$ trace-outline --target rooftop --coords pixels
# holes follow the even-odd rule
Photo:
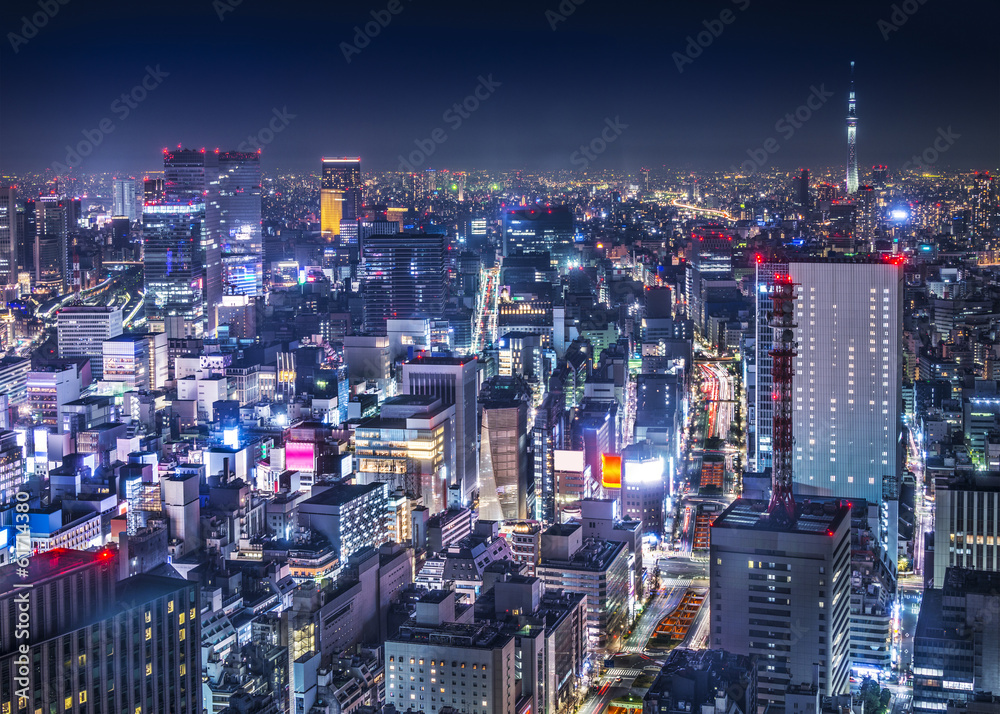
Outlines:
[[[110,550],[94,551],[83,551],[64,548],[57,548],[30,557],[27,577],[22,577],[17,574],[18,567],[16,563],[11,563],[0,568],[0,593],[11,593],[17,583],[30,583],[34,585],[51,578],[67,574],[73,571],[91,566],[100,561],[114,559],[114,552]]]
[[[477,360],[475,356],[452,357],[436,356],[427,356],[420,355],[403,363],[406,365],[450,366],[461,366]]]
[[[385,487],[384,483],[379,482],[366,485],[336,484],[304,501],[299,505],[343,505],[367,494]]]
[[[814,535],[833,535],[844,520],[850,518],[851,508],[837,500],[807,500],[796,504],[796,517],[790,525],[786,526],[770,518],[767,512],[767,501],[741,498],[736,500],[714,521],[713,528],[723,528],[791,532]]]

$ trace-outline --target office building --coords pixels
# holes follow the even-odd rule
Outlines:
[[[804,216],[808,216],[811,206],[809,181],[810,179],[810,173],[808,169],[801,169],[799,177],[796,179],[797,183],[796,190],[797,201],[800,211]]]
[[[726,712],[730,714],[753,714],[757,713],[757,673],[758,661],[756,657],[735,654],[719,649],[699,650],[676,648],[670,652],[661,670],[643,698],[643,711],[667,714],[684,711],[701,712]]]
[[[205,306],[205,258],[202,246],[205,224],[205,203],[193,203],[189,205],[145,205],[143,215],[145,301],[146,316],[151,330],[165,332],[168,318],[179,318],[189,325],[190,335],[198,337],[204,336]]]
[[[965,476],[937,478],[935,484],[934,566],[933,588],[944,588],[946,574],[950,568],[963,568],[991,572],[1000,572],[1000,474],[976,472]]]
[[[24,466],[24,449],[18,442],[19,435],[14,431],[2,430],[0,434],[0,508],[4,508],[15,503],[15,498],[23,483],[25,477]]]
[[[35,288],[42,291],[61,293],[65,291],[68,274],[68,260],[67,245],[71,211],[68,201],[61,200],[54,196],[43,196],[34,201],[35,225],[33,260],[33,279]]]
[[[31,362],[29,358],[23,358],[10,356],[0,358],[0,394],[8,395],[8,407],[19,407],[28,401],[27,392],[27,384],[28,374],[31,368]]]
[[[528,441],[527,424],[530,390],[522,378],[497,376],[490,379],[483,387],[479,396],[481,420],[480,431],[480,518],[501,521],[527,518],[529,511],[534,514],[534,489],[529,479],[528,466]]]
[[[515,714],[516,678],[515,639],[494,625],[457,622],[455,593],[437,590],[430,592],[417,603],[416,615],[385,642],[386,682],[384,700],[398,711],[409,710],[431,714],[447,707],[470,714]]]
[[[972,212],[971,223],[972,233],[975,241],[974,245],[979,249],[988,248],[996,248],[996,244],[988,245],[988,238],[992,229],[995,225],[997,208],[997,195],[994,179],[988,172],[976,172],[973,178],[971,197]]]
[[[710,646],[738,654],[759,657],[759,700],[782,705],[787,685],[813,681],[814,666],[818,666],[818,690],[825,696],[847,693],[849,672],[850,546],[850,507],[834,501],[799,504],[793,521],[786,526],[771,520],[764,501],[738,499],[717,517],[710,531]]]
[[[913,713],[926,714],[949,709],[949,702],[958,703],[972,701],[976,692],[1000,692],[1000,620],[997,616],[1000,606],[1000,573],[957,568],[947,568],[941,589],[925,589],[913,640]]]
[[[507,256],[519,251],[538,253],[545,252],[564,252],[571,248],[575,239],[574,216],[570,206],[539,206],[532,208],[518,208],[505,210],[503,214],[502,239],[503,255]]]
[[[624,449],[620,461],[619,483],[622,514],[626,520],[633,520],[642,522],[642,532],[660,538],[664,533],[664,514],[667,491],[666,463],[662,455],[649,443],[631,444]],[[605,466],[604,483],[606,488],[615,486],[609,482],[607,470]]]
[[[164,180],[161,176],[152,178],[145,176],[143,182],[143,204],[162,202],[164,197]]]
[[[103,368],[103,341],[122,335],[122,309],[118,307],[109,307],[103,306],[71,306],[63,308],[57,313],[57,331],[58,353],[60,358],[87,357],[91,358],[91,367],[92,377],[96,380],[101,379]]]
[[[356,220],[361,217],[361,210],[363,205],[360,157],[341,157],[329,158],[323,157],[322,162],[321,191],[320,195],[321,229],[323,236],[329,238],[340,234],[340,220]]]
[[[179,149],[164,152],[164,185],[162,202],[145,204],[143,212],[145,299],[146,313],[151,329],[158,332],[166,331],[172,317],[181,320],[186,333],[197,337],[212,333],[216,326],[216,309],[222,300],[222,267],[219,228],[219,205],[218,154]]]
[[[313,496],[299,504],[298,525],[311,529],[327,538],[342,562],[363,547],[377,548],[388,540],[386,517],[388,509],[388,495],[386,483],[374,482],[366,485],[335,484],[331,485],[313,485]]]
[[[366,331],[375,334],[386,334],[386,320],[419,317],[440,317],[444,311],[446,286],[446,237],[442,235],[412,234],[372,235],[365,240],[362,250],[363,257],[362,288],[364,299],[364,325]]]
[[[448,478],[448,483],[459,486],[462,503],[469,503],[479,486],[479,448],[477,435],[478,417],[477,381],[478,363],[476,357],[429,357],[419,356],[402,364],[402,393],[407,394],[440,397],[444,406],[455,406],[455,473]]]
[[[180,579],[138,575],[116,583],[116,558],[112,551],[89,552],[57,549],[31,557],[29,567],[30,591],[13,587],[23,581],[13,564],[0,569],[0,641],[0,703],[16,712],[15,673],[20,674],[20,662],[15,637],[15,596],[27,592],[29,613],[28,698],[34,708],[46,711],[130,712],[165,711],[192,714],[201,713],[201,633],[197,584]]]
[[[794,490],[797,494],[865,500],[879,505],[871,526],[882,545],[882,559],[896,572],[898,529],[898,503],[896,499],[901,461],[899,452],[901,417],[902,270],[896,265],[879,261],[822,259],[815,262],[757,263],[757,321],[755,346],[756,384],[748,419],[748,441],[756,447],[750,458],[756,472],[772,465],[771,350],[775,348],[774,329],[767,323],[772,309],[770,294],[773,275],[788,275],[795,285],[794,336],[798,346],[793,381]]]
[[[856,194],[855,223],[855,246],[857,250],[870,251],[874,249],[874,243],[879,235],[879,226],[878,199],[875,189],[870,185],[863,185],[858,187]]]
[[[112,216],[127,218],[130,224],[136,222],[138,218],[138,198],[135,180],[130,178],[114,178],[112,182]]]
[[[81,380],[76,366],[70,366],[65,368],[51,367],[30,371],[27,376],[27,390],[29,413],[37,424],[55,426],[57,432],[62,433],[61,409],[65,404],[80,398]]]
[[[552,525],[542,533],[541,560],[536,569],[537,575],[544,583],[547,590],[558,589],[587,595],[590,647],[614,651],[631,620],[629,550],[624,542],[610,542],[596,538],[584,538],[584,527],[578,523]]]
[[[556,515],[556,485],[554,455],[556,450],[564,448],[565,410],[565,398],[563,392],[549,392],[543,399],[541,405],[537,408],[531,434],[533,459],[532,459],[536,512],[534,518],[546,522],[554,522]]]
[[[222,294],[258,296],[262,294],[262,258],[263,250],[261,234],[261,180],[260,153],[228,151],[218,153],[218,187],[214,194],[218,204],[218,221],[222,268]]]
[[[449,475],[455,472],[455,405],[444,406],[439,396],[402,395],[384,401],[379,416],[363,421],[356,426],[354,437],[357,478],[359,483],[386,483],[390,491],[401,490],[405,493],[423,499],[423,503],[434,514],[447,508],[447,488]]]
[[[0,285],[12,285],[17,283],[18,265],[17,253],[20,241],[17,211],[17,191],[15,186],[0,187]]]

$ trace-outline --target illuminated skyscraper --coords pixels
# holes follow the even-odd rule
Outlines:
[[[34,281],[37,288],[61,293],[65,290],[68,267],[67,244],[70,211],[66,201],[61,201],[55,196],[41,196],[35,202]]]
[[[848,134],[848,154],[846,184],[847,194],[854,194],[858,187],[858,175],[856,145],[856,131],[857,123],[854,81],[854,62],[851,61],[851,79],[848,102],[847,130]]]
[[[884,165],[876,165],[872,167],[872,184],[875,188],[880,189],[886,188],[888,180],[888,168]]]
[[[15,284],[17,280],[17,261],[16,252],[19,245],[16,194],[16,187],[0,187],[0,284]]]
[[[261,186],[260,155],[256,152],[223,152],[218,155],[219,172],[217,200],[218,204],[220,240],[223,269],[223,293],[230,295],[243,295],[258,296],[262,294]]]
[[[321,193],[321,230],[324,237],[339,235],[341,220],[357,220],[361,215],[362,204],[361,185],[360,157],[337,157],[329,158],[323,157],[322,162]]]
[[[136,184],[134,179],[124,178],[115,178],[112,185],[113,197],[112,216],[126,216],[131,224],[137,220],[137,207]]]
[[[769,286],[777,275],[787,275],[797,286],[794,316],[797,351],[793,381],[793,486],[795,494],[864,499],[879,506],[878,518],[870,524],[884,548],[883,556],[894,573],[897,557],[898,501],[894,500],[901,462],[899,454],[901,379],[902,271],[894,264],[879,262],[817,262],[763,263],[757,264],[757,336],[755,348],[756,385],[748,416],[750,461],[758,472],[772,465],[773,422],[771,353],[776,342],[768,320],[773,309]]]
[[[364,323],[366,332],[385,334],[387,319],[407,319],[415,316],[438,317],[444,312],[446,279],[445,258],[447,253],[444,235],[406,234],[368,236],[363,244],[364,266],[362,285],[364,300]]]
[[[159,202],[147,202],[143,211],[145,297],[146,314],[152,331],[166,331],[166,318],[173,316],[182,317],[188,325],[186,332],[197,337],[214,331],[216,326],[216,310],[222,300],[222,266],[219,236],[218,156],[212,152],[180,150],[164,152],[164,182],[163,199]]]
[[[867,251],[873,250],[873,243],[878,236],[878,203],[876,193],[873,187],[869,185],[863,185],[858,188],[855,215],[856,250]]]
[[[979,246],[985,247],[985,239],[989,234],[995,219],[994,215],[996,210],[996,196],[993,177],[987,172],[975,172],[971,198],[972,214],[971,228],[974,238],[978,240]]]

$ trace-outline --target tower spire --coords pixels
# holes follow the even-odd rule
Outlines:
[[[846,190],[849,195],[856,193],[858,186],[858,176],[856,146],[856,130],[857,122],[854,77],[854,70],[855,62],[851,60],[851,75],[848,102],[847,128],[848,138],[848,158],[846,176]]]

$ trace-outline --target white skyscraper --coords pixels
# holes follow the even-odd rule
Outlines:
[[[798,354],[795,360],[793,429],[794,441],[794,480],[796,493],[861,498],[880,506],[878,532],[894,569],[897,558],[898,515],[896,501],[899,465],[897,453],[901,424],[901,388],[902,270],[895,264],[879,262],[822,262],[789,263],[788,274],[799,286],[795,314]]]
[[[101,380],[103,372],[103,342],[123,333],[123,312],[121,307],[114,308],[105,306],[70,306],[61,309],[57,315],[57,335],[58,353],[60,358],[68,358],[84,356],[91,358],[91,368],[94,379]]]
[[[120,178],[113,179],[113,199],[112,216],[127,216],[130,222],[136,222],[138,218],[136,184],[135,179]]]

